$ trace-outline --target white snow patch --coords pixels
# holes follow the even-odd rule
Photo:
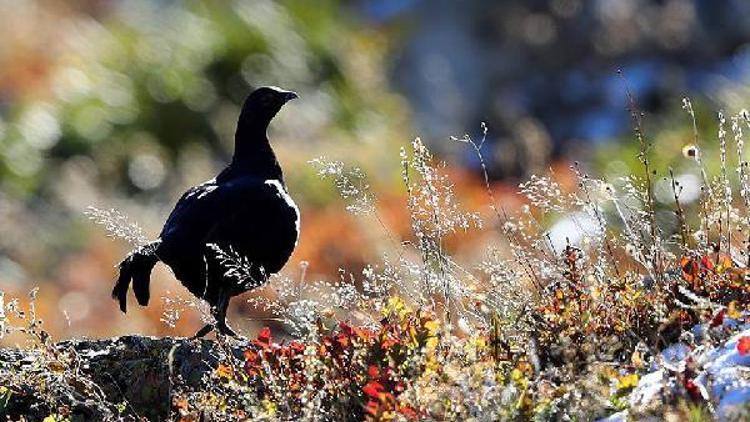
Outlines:
[[[750,336],[750,330],[746,324],[744,330],[731,337],[721,345],[716,347],[702,346],[691,348],[680,344],[671,346],[663,351],[657,360],[659,368],[641,378],[637,386],[630,394],[628,401],[631,407],[628,413],[619,412],[602,421],[618,421],[630,414],[658,406],[661,402],[662,395],[679,383],[674,374],[684,371],[689,358],[697,365],[697,373],[693,381],[714,408],[717,420],[732,420],[747,414],[750,401],[750,354],[742,355],[737,351],[737,343],[741,337]]]

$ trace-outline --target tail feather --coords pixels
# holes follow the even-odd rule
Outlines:
[[[133,274],[133,289],[138,303],[142,306],[148,305],[150,298],[150,277],[151,271],[156,261],[151,262],[146,262],[144,267],[139,267],[139,271],[135,271]]]
[[[148,304],[150,297],[149,285],[151,272],[158,259],[154,251],[155,248],[146,246],[134,251],[119,264],[119,276],[112,292],[112,298],[119,301],[120,309],[124,314],[127,310],[127,294],[132,278],[133,284],[133,288],[137,301],[142,307]]]
[[[130,267],[129,257],[120,263],[119,268],[120,271],[118,279],[112,291],[112,298],[119,301],[120,310],[125,314],[127,311],[127,295],[132,275]]]

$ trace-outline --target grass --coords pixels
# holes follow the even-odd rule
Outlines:
[[[311,161],[322,177],[335,183],[349,211],[381,228],[394,246],[359,275],[342,271],[339,281],[306,281],[304,263],[298,279],[275,275],[266,287],[275,294],[251,296],[250,303],[271,313],[286,329],[284,334],[265,329],[253,340],[217,339],[243,351],[241,355],[228,353],[214,367],[208,388],[175,390],[171,397],[173,415],[182,420],[245,418],[260,420],[454,420],[476,418],[483,420],[587,420],[602,418],[629,407],[628,397],[643,375],[662,365],[661,351],[684,340],[691,327],[702,324],[713,327],[690,347],[718,346],[736,331],[714,322],[725,318],[744,323],[750,296],[747,280],[750,252],[750,181],[742,131],[750,127],[748,112],[719,117],[719,174],[709,174],[697,134],[684,151],[700,181],[698,200],[682,201],[684,186],[670,169],[654,169],[648,157],[652,147],[641,129],[641,114],[631,106],[642,172],[610,182],[592,176],[576,162],[569,169],[575,183],[569,188],[553,174],[534,176],[518,188],[529,204],[513,216],[493,196],[482,154],[484,139],[452,138],[476,153],[483,169],[490,219],[462,208],[448,176],[420,139],[399,151],[412,237],[397,240],[380,215],[377,199],[362,170],[322,158]],[[114,420],[131,411],[113,405],[75,368],[79,363],[57,349],[34,318],[32,296],[30,313],[22,313],[16,301],[6,303],[0,316],[4,329],[25,331],[41,353],[35,355],[46,372],[2,374],[0,405],[35,390],[56,420],[68,417],[72,399],[88,401]],[[653,413],[699,420],[715,418],[713,399],[694,394],[694,373],[688,368],[670,374],[672,390]],[[493,244],[475,263],[461,264],[451,256],[451,239],[468,231],[488,231]],[[112,226],[111,233],[137,243],[144,237],[116,222],[128,220],[116,212],[89,211],[93,219]],[[217,251],[234,278],[241,283],[246,262],[233,251]],[[550,223],[562,221],[577,229],[559,240]],[[663,202],[655,188],[662,181],[670,188],[671,202]],[[693,106],[685,99],[684,108],[694,122]]]

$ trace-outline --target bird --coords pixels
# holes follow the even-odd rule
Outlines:
[[[112,292],[113,299],[117,300],[123,313],[127,312],[127,297],[131,280],[137,302],[142,306],[147,306],[150,298],[150,275],[155,264],[160,261],[170,267],[175,276],[191,293],[209,304],[214,321],[206,325],[195,334],[194,338],[202,337],[215,329],[223,335],[235,337],[236,333],[226,323],[227,308],[231,298],[262,285],[285,265],[298,243],[300,231],[300,211],[287,190],[282,170],[269,141],[267,131],[270,122],[287,102],[299,97],[295,92],[272,86],[265,86],[254,90],[244,101],[237,123],[232,161],[215,178],[188,189],[178,201],[165,223],[158,238],[135,249],[119,263],[119,274]],[[221,253],[239,255],[243,263],[242,279],[228,268]]]

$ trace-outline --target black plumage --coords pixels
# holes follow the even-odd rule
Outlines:
[[[150,273],[156,262],[161,261],[170,267],[179,281],[193,294],[210,303],[215,321],[199,330],[196,337],[204,336],[214,328],[224,334],[235,335],[225,322],[227,308],[230,298],[263,284],[271,274],[278,272],[288,260],[296,245],[299,234],[299,211],[286,189],[281,169],[267,137],[268,124],[286,102],[298,96],[294,93],[274,87],[262,87],[250,94],[244,103],[238,121],[235,137],[235,149],[232,162],[215,178],[188,190],[181,198],[168,218],[158,239],[132,252],[119,264],[120,274],[111,296],[119,301],[122,312],[126,312],[126,299],[131,279],[137,302],[144,306],[148,304]],[[218,255],[220,251],[239,254],[250,264],[242,278],[227,273],[228,268]]]

